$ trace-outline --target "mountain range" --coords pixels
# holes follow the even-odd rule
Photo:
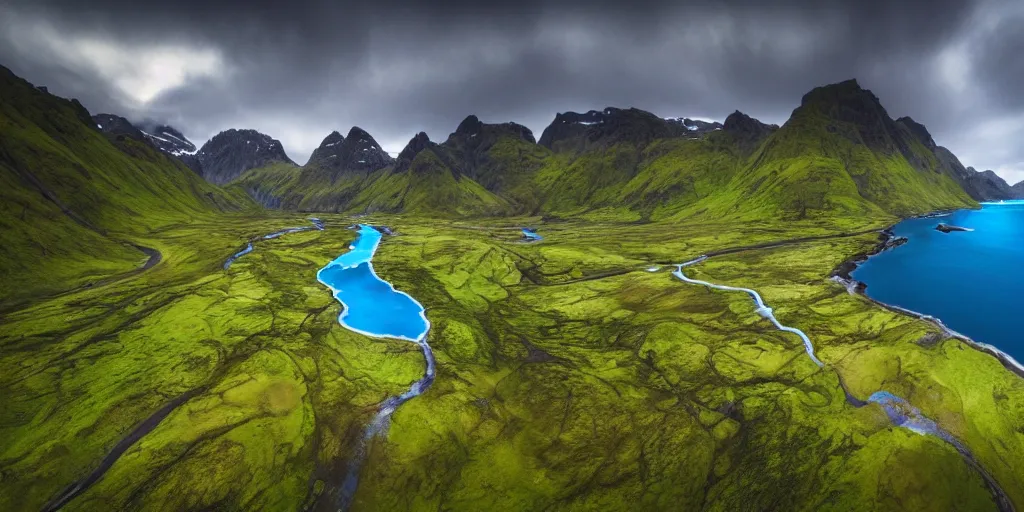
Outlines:
[[[263,207],[291,210],[358,213],[390,212],[442,217],[527,214],[556,218],[600,218],[625,222],[693,220],[719,221],[812,220],[843,226],[943,209],[976,206],[976,202],[1024,196],[1024,183],[1010,187],[992,172],[964,167],[950,151],[936,144],[925,127],[907,117],[892,119],[875,96],[853,80],[814,89],[804,96],[783,126],[769,125],[736,111],[721,123],[662,117],[642,110],[611,108],[558,114],[537,139],[527,127],[514,123],[487,123],[470,114],[445,140],[437,143],[421,132],[393,159],[369,133],[358,127],[328,134],[304,166],[291,161],[278,140],[253,130],[225,130],[198,148],[177,129],[156,123],[134,123],[113,114],[92,115],[78,102],[57,97],[1,68],[0,73],[0,133],[0,167],[3,171],[3,269],[8,290],[42,272],[78,274],[81,270],[35,263],[37,257],[73,253],[79,265],[100,267],[111,258],[136,258],[138,252],[124,243],[124,237],[200,216]]]
[[[720,124],[659,116],[637,109],[606,108],[582,113],[560,112],[536,141],[530,129],[514,123],[487,124],[470,115],[442,142],[436,143],[420,132],[393,161],[365,131],[354,127],[347,138],[335,132],[327,137],[304,167],[283,159],[244,171],[234,182],[266,207],[314,211],[481,215],[534,214],[557,216],[608,214],[627,220],[656,220],[688,217],[749,219],[767,216],[798,219],[825,216],[903,215],[1016,197],[1016,192],[991,171],[979,172],[964,166],[949,150],[936,144],[926,128],[909,117],[892,119],[875,96],[853,80],[814,89],[806,95],[784,126],[768,125],[737,111]],[[353,137],[366,147],[353,146]]]
[[[761,123],[737,110],[722,123],[680,118],[662,118],[643,110],[611,108],[558,114],[537,140],[529,129],[515,123],[487,124],[470,114],[443,143],[418,133],[394,159],[365,130],[353,126],[345,137],[336,131],[328,134],[303,167],[290,160],[279,141],[254,130],[226,130],[199,148],[171,126],[134,123],[107,113],[92,118],[104,133],[149,141],[158,150],[181,161],[214,185],[238,186],[264,207],[314,211],[372,212],[376,211],[468,215],[546,214],[560,216],[615,209],[627,218],[652,220],[689,214],[747,216],[750,197],[756,197],[759,213],[797,217],[813,216],[815,211],[849,214],[886,212],[897,216],[925,210],[964,192],[976,202],[1024,197],[1024,182],[1012,187],[993,172],[966,167],[947,149],[937,145],[926,128],[909,117],[892,119],[875,96],[853,80],[811,90],[783,127]],[[903,192],[923,187],[925,194],[920,198]],[[779,194],[759,192],[766,185]]]

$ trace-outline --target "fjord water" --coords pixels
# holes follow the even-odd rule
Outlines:
[[[872,257],[852,273],[854,278],[867,284],[866,293],[876,300],[939,318],[950,328],[979,342],[992,345],[1019,360],[1024,360],[1024,334],[1019,317],[1024,295],[1024,201],[1008,201],[1004,203],[987,203],[979,210],[960,210],[943,217],[911,219],[897,224],[893,233],[910,239],[906,244]],[[939,222],[967,228],[974,231],[943,233],[934,229]]]

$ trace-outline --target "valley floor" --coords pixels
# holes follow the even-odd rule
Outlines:
[[[356,234],[346,227],[360,221],[392,228],[374,258],[376,273],[426,306],[438,378],[427,392],[401,406],[385,435],[372,441],[351,506],[355,510],[457,509],[760,510],[995,510],[997,505],[978,473],[947,442],[893,426],[880,406],[851,407],[839,380],[861,401],[880,389],[901,396],[963,443],[1019,509],[1024,507],[1024,381],[990,356],[954,339],[945,339],[928,323],[885,310],[828,279],[834,267],[875,245],[884,222],[841,229],[850,236],[831,238],[838,226],[805,224],[633,224],[515,219],[451,222],[395,216],[321,216],[327,227],[264,240],[259,236],[309,222],[301,215],[231,217],[169,227],[132,242],[160,252],[161,259],[145,271],[130,270],[56,296],[46,282],[48,298],[6,305],[0,322],[0,510],[133,510],[287,510],[332,508],[366,424],[386,398],[400,393],[423,375],[423,354],[413,343],[366,338],[338,325],[340,306],[316,279],[316,271],[348,248]],[[806,331],[825,367],[814,365],[797,335],[781,332],[754,311],[750,297],[684,284],[670,274],[674,265],[722,249],[802,239],[800,243],[722,254],[686,271],[697,279],[758,290],[783,324]],[[521,244],[521,226],[537,227],[544,241]],[[255,248],[224,270],[224,261],[252,240]]]

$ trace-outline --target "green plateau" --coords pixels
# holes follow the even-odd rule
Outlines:
[[[892,120],[874,96],[852,81],[811,90],[781,128],[735,113],[718,129],[695,131],[634,108],[560,114],[539,139],[519,124],[484,124],[471,115],[440,145],[419,134],[398,157],[362,158],[376,147],[361,130],[329,138],[304,167],[283,161],[247,170],[224,186],[213,185],[179,161],[132,137],[104,135],[79,103],[49,95],[3,69],[0,87],[0,510],[334,510],[352,462],[363,458],[350,510],[1009,510],[1024,508],[1024,379],[987,353],[923,320],[891,311],[829,279],[838,267],[879,246],[879,231],[905,217],[944,209],[976,207],[950,161],[910,119]],[[343,309],[315,274],[353,243],[355,222],[390,228],[372,261],[377,275],[425,305],[438,372],[431,388],[396,409],[385,432],[363,444],[364,429],[384,402],[424,376],[424,355],[414,343],[359,335],[337,323]],[[895,426],[878,404],[850,405],[883,389],[905,398],[971,451],[970,460],[944,440]],[[824,367],[810,361],[798,336],[776,330],[745,295],[685,284],[673,276],[674,265],[707,254],[719,254],[686,271],[698,279],[758,290],[782,322],[807,332]],[[284,228],[307,226],[315,215],[326,227],[263,239]],[[544,240],[524,244],[520,228],[536,228]],[[254,249],[225,268],[225,261],[251,243]]]

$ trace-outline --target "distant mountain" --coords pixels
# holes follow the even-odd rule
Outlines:
[[[929,148],[911,126],[893,120],[875,95],[859,86],[855,79],[817,88],[806,94],[785,124],[766,138],[743,169],[727,187],[734,198],[708,205],[707,214],[723,216],[732,211],[742,212],[741,217],[756,213],[792,218],[833,217],[871,218],[881,214],[908,215],[942,208],[968,206],[974,204],[954,178],[946,173],[932,143]]]
[[[930,168],[935,164],[938,171],[950,177],[960,185],[974,200],[981,201],[1001,200],[1010,198],[1012,195],[1008,185],[992,171],[987,171],[980,173],[974,169],[963,165],[952,152],[945,148],[936,144],[926,127],[908,117],[903,117],[896,120],[898,126],[910,135],[908,144],[912,144],[915,140],[923,146],[926,152],[934,156],[934,161],[926,158],[922,160],[914,157],[910,147],[904,149],[911,155],[911,162],[918,168]]]
[[[239,130],[231,129],[219,133],[203,145],[196,155],[202,167],[203,177],[214,184],[226,184],[250,169],[261,167],[276,162],[294,164],[286,154],[281,143],[267,135],[250,129]]]
[[[1010,187],[1013,194],[1013,198],[1018,199],[1024,199],[1024,180]]]
[[[979,201],[995,201],[1013,199],[1016,197],[1014,190],[999,176],[995,172],[988,170],[981,172],[977,171],[972,167],[967,167],[968,176],[963,188],[974,198]]]
[[[592,110],[585,113],[567,112],[557,114],[554,120],[543,132],[539,141],[540,145],[557,152],[577,152],[613,146],[618,143],[624,142],[639,146],[645,145],[655,140],[676,137],[691,137],[695,136],[685,123],[673,118],[665,119],[648,112],[634,108],[626,109],[610,107],[600,111]]]
[[[354,127],[345,138],[334,132],[327,137],[305,166],[298,167],[293,164],[278,163],[247,172],[236,182],[266,206],[319,211],[347,211],[364,213],[378,211],[464,215],[509,213],[512,209],[508,202],[489,191],[464,173],[467,168],[462,158],[453,154],[450,147],[434,143],[422,132],[412,138],[396,159],[388,157],[367,132]]]
[[[196,146],[177,130],[172,127],[153,123],[140,124],[134,124],[122,117],[110,114],[98,114],[91,117],[99,130],[112,137],[129,137],[139,141],[147,142],[157,149],[180,160],[198,174],[202,174],[201,165],[195,155],[197,150]]]
[[[304,167],[280,163],[249,171],[237,181],[266,205],[304,210],[422,212],[437,214],[541,214],[551,216],[599,215],[624,220],[705,217],[709,219],[824,219],[830,222],[861,225],[871,220],[973,205],[972,196],[986,198],[999,189],[997,181],[989,188],[989,174],[969,172],[948,150],[936,145],[925,127],[908,118],[893,120],[871,92],[852,80],[811,90],[783,126],[770,125],[737,111],[721,123],[662,117],[634,108],[558,113],[536,143],[529,128],[513,123],[487,124],[469,115],[443,143],[435,144],[423,132],[412,139],[396,160],[353,160],[353,132],[346,138],[336,132],[329,135]],[[377,143],[361,131],[359,153],[377,154]]]
[[[699,136],[715,130],[719,130],[723,129],[723,124],[718,122],[710,122],[699,120],[695,120],[688,118],[682,118],[678,117],[674,118],[664,118],[667,122],[680,124],[684,128],[695,136]]]
[[[139,126],[143,132],[154,144],[158,149],[174,156],[193,155],[199,150],[196,146],[175,128],[165,125],[156,124],[150,125],[143,124]]]

